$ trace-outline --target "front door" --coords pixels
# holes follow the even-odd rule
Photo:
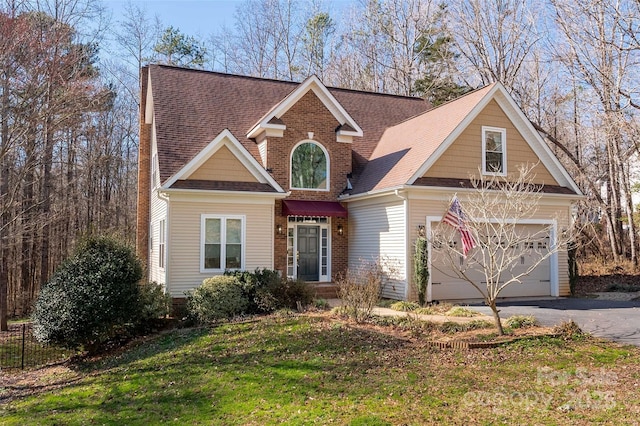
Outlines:
[[[307,281],[319,281],[319,260],[320,226],[298,226],[297,239],[298,257],[298,278]]]

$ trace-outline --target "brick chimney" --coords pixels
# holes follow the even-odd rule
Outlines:
[[[150,184],[151,156],[150,152],[151,148],[151,125],[145,123],[146,98],[147,92],[149,67],[142,67],[140,77],[141,81],[140,96],[139,127],[138,175],[137,200],[136,231],[136,251],[140,259],[144,262],[145,266],[148,265],[149,247],[150,196]]]

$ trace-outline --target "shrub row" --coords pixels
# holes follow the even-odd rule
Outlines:
[[[217,276],[204,280],[201,286],[194,290],[187,293],[187,311],[190,319],[202,324],[206,324],[247,314],[254,314],[269,313],[282,308],[296,309],[298,305],[306,306],[312,302],[311,293],[304,282],[297,280],[291,280],[281,277],[277,271],[266,269],[257,269],[253,272],[239,271],[227,271],[223,276]]]

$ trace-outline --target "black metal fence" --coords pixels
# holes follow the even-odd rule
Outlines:
[[[52,363],[63,361],[73,355],[73,351],[48,345],[44,345],[37,341],[33,335],[32,324],[28,322],[23,323],[9,324],[9,331],[0,331],[0,370],[11,369],[22,369],[43,366]]]

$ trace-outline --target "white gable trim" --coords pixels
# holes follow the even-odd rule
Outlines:
[[[406,183],[410,185],[425,174],[428,170],[443,154],[489,103],[492,99],[496,101],[507,117],[521,134],[525,140],[554,178],[561,185],[566,185],[579,195],[583,195],[577,185],[549,148],[546,143],[508,93],[502,84],[496,82],[494,87],[490,90],[453,131],[440,145]]]
[[[212,141],[182,168],[162,185],[162,189],[169,189],[176,181],[187,178],[197,170],[222,147],[226,146],[234,155],[260,183],[268,183],[278,192],[284,193],[285,192],[280,186],[260,165],[247,151],[228,129],[225,129]]]
[[[338,131],[339,135],[350,136],[363,136],[363,131],[359,126],[336,99],[314,74],[304,81],[292,92],[286,97],[273,109],[268,113],[248,132],[247,137],[252,138],[257,137],[261,132],[269,129],[276,130],[282,130],[286,129],[286,125],[270,123],[268,122],[274,118],[279,119],[311,89],[341,125],[347,124],[352,127],[355,131]]]
[[[154,110],[152,90],[151,74],[151,70],[148,71],[147,87],[147,91],[145,105],[145,109],[144,116],[145,124],[152,124],[153,114],[154,116]]]

